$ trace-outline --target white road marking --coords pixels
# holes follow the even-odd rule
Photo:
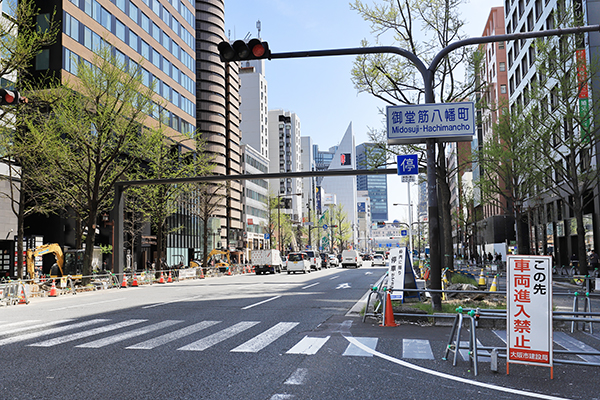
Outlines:
[[[76,346],[76,347],[81,348],[99,348],[122,341],[138,336],[171,326],[178,323],[183,322],[176,320],[167,320],[141,328],[120,334],[111,336]]]
[[[38,331],[23,335],[14,337],[10,337],[5,339],[0,340],[0,346],[5,344],[18,342],[43,336],[61,332],[68,330],[75,329],[103,322],[110,321],[106,319],[96,319],[64,326],[49,329],[41,331]],[[62,320],[47,324],[41,324],[35,327],[40,327],[44,326],[53,325],[57,323],[68,322],[72,320]]]
[[[16,322],[4,324],[3,323],[0,327],[0,334],[6,334],[6,332],[1,332],[8,330],[8,332],[12,332],[9,330],[12,329],[16,326],[29,324],[39,322],[39,320],[25,320]],[[17,331],[32,329],[31,327],[24,327],[22,328],[18,328]],[[54,324],[57,322],[52,322],[49,324]]]
[[[329,279],[331,280],[336,279],[340,277],[338,276],[334,276]]]
[[[268,400],[283,400],[292,399],[296,396],[289,394],[275,394]]]
[[[316,354],[321,347],[327,342],[330,336],[322,338],[318,337],[311,337],[305,336],[302,340],[289,350],[288,350],[286,354],[299,354],[312,355]]]
[[[260,323],[259,321],[244,321],[223,330],[180,348],[177,350],[190,351],[202,351],[229,338],[234,336]]]
[[[117,302],[125,300],[127,298],[116,298],[118,299],[113,299],[104,301],[89,303],[81,303],[76,305],[63,307],[48,310],[51,311],[59,311],[73,308],[77,308],[86,307],[92,305],[104,304],[106,303]]]
[[[434,358],[429,341],[428,340],[412,339],[403,339],[403,345],[402,343],[403,351],[402,358],[421,359],[426,359],[433,360]]]
[[[304,368],[298,368],[284,383],[284,384],[291,385],[300,385],[304,384],[305,381],[308,373],[308,369]]]
[[[158,303],[142,307],[142,309],[147,309],[170,304],[179,302],[188,301],[194,300],[202,297],[204,295],[197,295],[187,298],[186,298],[170,301]]]
[[[442,378],[470,385],[481,387],[488,389],[524,396],[548,400],[567,400],[569,399],[559,397],[509,388],[504,387],[477,381],[476,380],[459,377],[425,368],[393,357],[371,349],[357,341],[352,337],[344,336],[345,339],[366,351],[372,353],[373,355],[404,367]]]
[[[344,289],[351,288],[351,287],[349,283],[341,283],[343,284],[339,284],[336,288],[336,290],[340,289]]]
[[[148,321],[144,319],[132,319],[134,320],[129,320],[85,331],[63,336],[35,343],[28,346],[43,347],[49,347],[60,344],[99,334],[104,333],[121,328],[133,325],[139,323]]]
[[[345,351],[342,355],[345,356],[354,356],[369,357],[373,357],[373,353],[366,352],[351,343],[349,343]],[[372,349],[375,349],[379,338],[369,337],[355,337],[355,339]]]
[[[311,287],[313,287],[319,284],[319,282],[315,283],[314,283],[310,285],[302,287],[302,289],[307,289]]]
[[[242,308],[242,310],[244,310],[249,309],[262,304],[275,300],[283,296],[279,295],[262,301],[248,306]]]
[[[300,323],[297,322],[281,322],[264,332],[239,346],[231,350],[231,352],[251,352],[255,353],[261,350],[292,329]]]
[[[143,342],[127,347],[125,349],[152,349],[175,340],[179,339],[217,324],[222,321],[202,321],[202,322],[189,326]]]

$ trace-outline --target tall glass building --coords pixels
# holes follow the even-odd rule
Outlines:
[[[384,221],[388,220],[387,180],[387,175],[362,175],[357,177],[357,190],[362,191],[368,191],[368,195],[370,199],[371,207],[371,218],[372,222]],[[367,169],[367,160],[370,154],[376,153],[381,153],[381,149],[378,149],[373,143],[364,143],[356,146],[357,169]],[[381,167],[379,168],[385,168],[385,165]]]

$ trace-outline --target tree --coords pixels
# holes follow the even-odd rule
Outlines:
[[[33,0],[24,0],[9,3],[8,14],[4,14],[0,20],[0,77],[7,82],[6,89],[24,89],[29,77],[27,73],[32,64],[33,60],[45,46],[51,45],[60,31],[60,23],[52,16],[48,19],[39,17],[39,11]],[[28,147],[22,143],[22,135],[15,135],[16,127],[22,125],[20,110],[26,105],[0,107],[0,114],[1,127],[0,134],[0,152],[1,162],[5,164],[8,170],[8,174],[0,178],[8,180],[9,192],[0,194],[10,202],[11,209],[17,218],[17,265],[22,266],[24,262],[23,255],[24,221],[26,216],[34,212],[47,213],[54,209],[53,204],[43,194],[36,190],[28,175],[30,167],[26,165],[23,157],[27,155]],[[18,267],[17,271],[18,277],[22,279],[22,268]]]
[[[413,53],[427,64],[441,50],[453,42],[463,39],[461,28],[464,24],[459,15],[458,8],[465,1],[459,0],[447,0],[442,2],[435,0],[382,0],[372,7],[359,0],[350,5],[370,24],[377,41],[383,36],[390,35],[397,45]],[[424,100],[424,89],[420,73],[409,60],[401,56],[382,54],[357,56],[352,73],[352,80],[359,92],[367,92],[391,105],[404,104],[418,104]],[[470,64],[474,60],[468,47],[461,47],[444,58],[435,74],[434,88],[435,96],[439,102],[451,102],[463,100],[477,90],[472,75],[467,76],[471,81],[461,82],[458,78],[458,66]],[[448,255],[444,259],[444,266],[452,269],[452,252],[451,218],[449,203],[450,199],[445,162],[445,149],[443,143],[439,143],[436,169],[442,227],[442,254]],[[441,299],[434,295],[433,301],[435,309],[441,309]],[[388,154],[394,152],[384,141],[380,147],[388,149]],[[382,135],[374,135],[371,140],[381,140]],[[421,43],[417,39],[424,36],[425,40]],[[367,46],[368,42],[364,39],[363,46]]]
[[[193,189],[188,196],[188,207],[191,211],[192,215],[195,215],[201,219],[202,223],[202,231],[203,259],[202,264],[203,268],[207,268],[209,249],[208,251],[209,222],[219,211],[225,198],[225,184],[221,183],[217,184],[211,183],[195,183]]]
[[[50,112],[37,108],[30,109],[26,122],[30,138],[40,143],[44,151],[37,156],[43,157],[44,168],[36,172],[35,178],[37,183],[53,196],[72,208],[84,220],[86,231],[83,275],[90,275],[96,225],[98,214],[111,208],[112,204],[114,183],[127,177],[141,161],[150,158],[148,142],[151,130],[144,127],[145,122],[155,110],[152,100],[154,96],[153,90],[143,85],[140,67],[130,69],[112,54],[112,47],[104,41],[90,63],[79,60],[77,80],[32,94],[34,101],[48,104]]]

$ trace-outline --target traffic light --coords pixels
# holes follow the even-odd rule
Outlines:
[[[221,61],[225,62],[249,60],[270,58],[271,53],[267,43],[255,38],[251,40],[247,43],[242,40],[238,40],[231,44],[226,41],[224,41],[218,44],[218,48]]]
[[[0,89],[0,106],[7,105],[14,105],[18,104],[22,102],[27,102],[27,98],[21,98],[21,97],[18,91],[14,90],[12,90]]]

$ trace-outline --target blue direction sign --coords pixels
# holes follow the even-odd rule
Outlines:
[[[270,238],[270,234],[269,233],[265,233],[264,235],[264,239],[268,240]]]
[[[397,155],[397,161],[398,175],[418,175],[418,154],[414,154],[410,155]]]
[[[326,224],[324,224],[323,227],[324,230],[327,230],[328,229],[328,225]]]
[[[399,144],[422,143],[431,138],[446,142],[451,141],[472,141],[474,136],[476,123],[475,118],[474,102],[461,102],[457,103],[445,103],[393,106],[387,106],[387,132],[388,144]]]
[[[408,233],[407,230],[401,230],[401,236],[405,237],[405,235],[406,237]]]

